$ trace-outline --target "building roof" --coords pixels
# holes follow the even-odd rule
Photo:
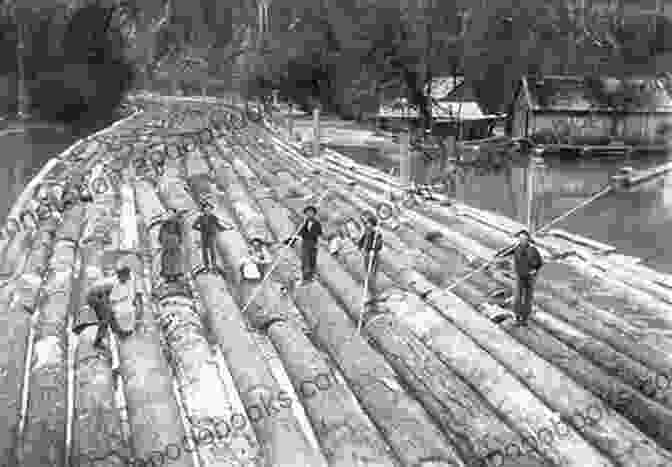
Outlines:
[[[540,78],[527,77],[522,80],[520,91],[529,106],[536,111],[564,111],[568,112],[581,111],[622,111],[634,113],[651,112],[672,112],[672,96],[668,90],[668,84],[664,78],[650,77],[631,77],[623,79],[608,77],[591,78],[572,76],[545,76]]]
[[[443,76],[432,79],[431,84],[431,95],[433,99],[440,100],[446,98],[456,89],[464,84],[464,77],[460,76],[452,77],[454,76]]]
[[[432,79],[431,96],[434,102],[432,111],[434,120],[449,120],[457,118],[464,120],[475,120],[499,118],[499,115],[486,115],[475,98],[470,86],[466,85],[464,77],[443,76]],[[385,101],[379,108],[378,116],[386,118],[418,118],[418,111],[415,106],[409,105],[406,98],[402,97]]]
[[[479,104],[473,101],[461,102],[442,101],[438,102],[435,101],[432,110],[433,118],[437,120],[450,120],[458,118],[462,120],[479,120],[500,118],[496,115],[488,115],[484,114]],[[407,103],[407,98],[398,98],[391,102],[381,105],[378,116],[386,118],[418,118],[418,111],[416,107]]]

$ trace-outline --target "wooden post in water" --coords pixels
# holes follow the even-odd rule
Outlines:
[[[532,233],[534,229],[533,228],[534,223],[532,214],[533,208],[534,194],[535,162],[534,158],[535,157],[531,156],[529,162],[528,170],[527,193],[528,197],[527,202],[527,211],[526,209],[527,219],[526,224],[529,232]]]
[[[410,142],[410,137],[408,132],[402,132],[400,140],[400,164],[399,168],[400,178],[402,185],[410,185],[411,181],[411,171]]]
[[[291,142],[292,141],[294,141],[293,126],[293,103],[289,102],[289,113],[287,117],[287,122],[288,130]]]
[[[320,111],[318,107],[313,110],[313,156],[316,158],[320,156]]]

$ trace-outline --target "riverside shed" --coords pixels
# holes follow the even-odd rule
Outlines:
[[[607,77],[549,76],[535,78],[523,76],[516,90],[510,109],[507,128],[512,137],[528,137],[541,144],[608,144],[616,141],[631,145],[665,144],[669,138],[672,125],[672,99],[669,80],[661,77],[632,77],[622,79]]]

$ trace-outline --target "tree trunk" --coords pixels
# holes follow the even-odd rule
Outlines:
[[[10,290],[6,300],[3,293],[2,305],[5,311],[0,317],[0,323],[6,336],[0,347],[0,366],[6,371],[0,385],[0,392],[3,396],[3,401],[0,409],[4,414],[8,414],[5,423],[5,430],[0,433],[0,452],[11,454],[16,437],[16,429],[19,423],[20,412],[22,401],[22,385],[17,383],[23,380],[26,369],[26,357],[28,350],[28,340],[32,337],[29,330],[34,324],[34,319],[26,311],[35,307],[40,287],[44,284],[41,275],[42,269],[48,264],[48,260],[52,250],[52,236],[46,229],[42,229],[36,233],[38,240],[32,252],[28,250],[27,254],[40,259],[44,262],[31,261],[32,265],[27,267],[20,281],[11,281],[6,288]],[[46,256],[41,252],[46,248],[48,252]],[[28,355],[30,364],[32,358]],[[10,462],[10,455],[6,462]]]
[[[258,293],[248,311],[252,320],[263,329],[265,325],[269,325],[267,332],[273,344],[278,351],[293,383],[295,389],[311,420],[323,450],[330,465],[347,467],[354,462],[358,465],[369,465],[368,459],[375,459],[376,465],[398,465],[377,430],[356,402],[355,398],[336,371],[307,338],[304,333],[308,331],[303,319],[291,299],[281,291],[288,285],[282,278],[292,274],[293,266],[281,261],[277,267],[282,272],[273,272],[268,283],[257,293],[258,283],[248,283],[244,280],[235,281],[236,288],[241,291],[239,302],[244,305],[252,298],[252,294]],[[238,238],[232,242],[220,241],[221,252],[228,258],[235,258],[229,267],[237,269],[238,264],[236,250],[237,245],[244,244],[243,233],[235,232]],[[233,198],[222,199],[229,205],[236,196],[236,189],[232,184],[224,183],[219,186],[228,188]],[[207,182],[191,184],[198,187],[197,194],[208,192]],[[324,389],[316,387],[312,382],[321,381],[324,377],[329,383]],[[284,245],[276,245],[276,254],[283,254]],[[219,210],[229,210],[222,205]],[[218,177],[218,181],[223,181],[224,177]],[[230,214],[227,220],[233,220]]]
[[[252,335],[248,333],[244,319],[228,290],[227,284],[219,277],[212,274],[200,274],[195,280],[198,291],[205,307],[211,327],[228,362],[235,382],[263,450],[265,458],[273,465],[289,467],[298,464],[309,466],[324,466],[324,462],[319,452],[315,451],[302,431],[298,421],[288,405],[276,406],[277,412],[253,420],[251,416],[252,409],[262,413],[266,400],[283,402],[287,397],[286,392],[279,386]],[[161,193],[167,205],[173,208],[194,210],[195,205],[181,180],[170,180],[163,176]],[[198,248],[193,235],[187,234],[184,242],[190,258],[198,258]],[[185,218],[185,226],[191,227],[194,217]],[[191,261],[192,266],[196,263]]]
[[[305,288],[301,287],[294,290],[294,299],[306,318],[320,344],[326,347],[335,359],[360,400],[386,436],[388,441],[404,464],[417,462],[429,455],[437,455],[446,461],[462,464],[451,446],[446,442],[438,429],[430,429],[433,425],[421,405],[414,400],[410,399],[397,380],[391,367],[361,339],[351,337],[355,331],[355,327],[328,293],[321,285],[315,283]],[[266,199],[260,202],[265,215],[277,235],[284,234],[287,216],[278,204]],[[399,421],[393,420],[403,413],[405,426],[414,419],[418,421],[402,431],[398,429]],[[381,384],[386,388],[389,397],[382,397],[379,391],[372,392],[373,387]],[[296,254],[290,251],[287,256],[294,262],[298,262]],[[409,444],[409,438],[415,438],[415,444]],[[356,286],[352,293],[359,293]],[[402,404],[407,408],[400,412]],[[320,313],[320,320],[316,314],[317,309]],[[325,274],[324,270],[320,267],[320,273]],[[315,307],[315,303],[319,303],[319,307]],[[292,277],[285,277],[286,281]]]
[[[155,313],[171,357],[170,363],[177,378],[177,384],[185,406],[185,410],[189,415],[189,428],[194,439],[204,441],[197,449],[201,458],[209,459],[212,465],[228,465],[232,459],[242,463],[259,461],[261,457],[260,447],[248,421],[245,417],[245,429],[230,426],[243,414],[234,410],[237,396],[230,394],[221,377],[221,370],[209,343],[206,338],[206,332],[199,313],[192,303],[191,299],[184,294],[174,294],[175,290],[165,286],[154,290],[154,294],[160,298]],[[160,202],[153,190],[140,190],[136,185],[136,192],[140,195],[138,204],[145,218],[152,218],[157,210],[162,210]],[[161,249],[158,238],[154,235],[148,246],[154,251]],[[222,404],[212,404],[216,400]],[[214,433],[217,439],[212,439]]]
[[[155,452],[167,452],[167,445],[173,445],[186,448],[175,461],[179,466],[189,467],[193,465],[193,460],[186,453],[187,440],[180,408],[180,402],[176,398],[173,385],[175,381],[172,375],[161,344],[157,323],[154,319],[150,292],[147,287],[149,266],[134,252],[122,252],[120,259],[130,263],[136,279],[136,293],[140,293],[147,310],[131,336],[124,339],[119,339],[119,355],[124,382],[135,457],[146,460],[156,457]],[[137,225],[122,217],[120,224],[120,238],[137,238]],[[125,203],[133,202],[134,196],[128,196],[128,185],[121,187],[126,194]],[[130,206],[121,208],[121,213],[128,213]],[[156,432],[156,426],[162,426],[161,432]]]
[[[109,360],[100,358],[100,350],[93,347],[97,326],[88,328],[78,336],[75,354],[75,402],[76,406],[73,433],[73,458],[78,462],[86,463],[85,459],[107,456],[111,450],[117,451],[126,458],[133,458],[122,416],[122,408],[117,406],[115,399],[115,380]],[[96,318],[94,311],[87,305],[87,295],[92,285],[98,280],[104,278],[105,256],[110,252],[105,250],[104,238],[99,237],[85,243],[82,249],[82,279],[79,285],[79,290],[75,323],[94,322]],[[116,205],[114,198],[92,205],[87,213],[88,224],[96,230],[109,222],[108,209]],[[112,461],[114,465],[122,466],[124,462],[120,459]]]
[[[483,363],[488,358],[491,366],[496,362],[481,350],[478,351],[484,354],[468,365],[464,362],[456,363],[453,355],[452,368],[459,368],[462,376],[468,378],[473,383],[473,375],[498,375],[497,381],[502,381],[504,375],[508,376],[506,390],[491,390],[498,395],[498,400],[493,405],[500,408],[504,404],[513,404],[517,406],[515,410],[508,409],[506,414],[527,413],[526,422],[522,424],[526,426],[530,418],[535,418],[540,425],[543,420],[548,420],[548,415],[542,416],[548,409],[529,392],[529,398],[522,405],[520,401],[521,390],[514,389],[511,385],[520,384],[512,376],[508,375],[503,366],[497,366],[497,370],[491,367],[484,371],[472,367]],[[468,337],[462,334],[456,329],[451,329],[450,334],[446,334],[450,327],[447,321],[443,320],[435,311],[427,307],[413,308],[409,316],[397,316],[406,327],[411,329],[426,342],[434,344],[436,340],[441,341],[439,335],[455,339],[458,332],[464,339],[459,348],[472,360],[477,348],[472,349],[466,342],[471,342]],[[573,464],[568,463],[567,465],[586,465],[586,459],[594,459],[594,465],[600,465],[597,460],[607,462],[588,444],[583,441],[575,432],[572,440],[563,446],[557,447],[558,442],[552,449],[548,449],[543,453],[551,459],[556,460],[563,459],[567,462],[571,462],[572,457],[576,455]],[[432,289],[432,285],[417,286],[415,282],[402,284],[406,287],[410,287],[418,293]],[[438,344],[430,346],[445,360],[447,349]],[[393,260],[384,248],[381,252],[381,259],[386,263],[400,260],[395,256]],[[514,391],[518,397],[514,400],[508,400],[504,397],[500,398],[502,394],[509,394]],[[415,322],[420,323],[433,323],[431,329],[421,329],[423,325],[415,324],[411,325],[411,321]],[[423,311],[434,315],[430,321],[419,317],[424,316]],[[535,415],[530,415],[529,406],[535,407]],[[465,367],[473,369],[466,374],[461,372]],[[327,268],[321,269],[321,275],[327,275]],[[454,354],[454,347],[450,346],[453,354]],[[404,360],[409,357],[404,353]],[[581,454],[575,454],[579,450]]]
[[[527,381],[556,409],[570,416],[570,407],[580,406],[586,403],[598,404],[599,402],[575,384],[562,385],[565,392],[570,388],[571,397],[575,399],[573,403],[562,402],[558,394],[552,394],[552,388],[545,387],[544,382],[549,380],[547,372],[558,373],[557,378],[567,378],[546,362],[531,354],[527,362],[534,361],[534,367],[537,372],[543,373],[544,377],[539,376],[539,381],[526,369],[517,367],[518,357],[506,353],[511,351],[511,339],[504,338],[506,334],[493,331],[487,319],[475,313],[466,313],[468,307],[456,297],[444,293],[439,295],[430,294],[430,301],[435,305],[449,314],[451,321],[458,323],[461,328],[469,331],[472,336],[481,336],[482,340],[477,338],[489,351],[503,359],[523,377],[533,378]],[[608,449],[601,440],[600,432],[605,429],[618,437],[622,444],[626,439],[641,438],[631,425],[621,418],[612,416],[608,419],[603,419],[598,428],[584,430],[584,434],[597,443],[604,449]],[[421,293],[431,286],[427,284],[423,286],[416,274],[410,275],[416,279],[412,282],[404,277],[403,271],[398,271],[399,278],[405,286],[409,286]],[[662,452],[651,449],[648,453],[648,462],[656,462],[665,456]],[[643,462],[636,459],[630,454],[612,453],[616,456],[628,458],[628,462]],[[394,268],[398,266],[398,258],[391,257],[383,262]],[[455,307],[457,303],[464,310],[460,313],[454,313]],[[337,190],[336,185],[328,182],[324,187],[332,187]],[[518,345],[521,351],[530,352],[527,348]],[[501,335],[503,339],[498,341],[495,335]]]
[[[41,305],[36,325],[36,334],[35,347],[37,353],[47,357],[37,366],[33,366],[30,376],[29,410],[30,412],[23,431],[19,433],[17,448],[18,462],[27,465],[43,465],[46,459],[54,465],[62,465],[66,456],[65,447],[67,416],[67,399],[66,390],[67,382],[66,355],[67,341],[64,326],[69,310],[74,278],[73,277],[76,260],[76,245],[85,217],[85,209],[80,205],[67,212],[57,233],[52,256],[48,265],[56,272],[50,275],[45,285],[47,295]]]
[[[443,364],[414,334],[393,315],[379,315],[365,320],[364,331],[373,339],[396,370],[419,397],[432,416],[441,423],[444,431],[460,450],[467,461],[475,464],[490,451],[487,440],[491,437],[505,443],[509,442],[522,443],[522,439],[512,430],[498,419],[498,415],[448,367]],[[348,242],[346,249],[338,253],[343,265],[331,258],[325,250],[320,256],[320,275],[345,303],[352,320],[358,320],[361,304],[360,295],[365,273],[363,257],[352,242]],[[398,294],[404,297],[396,306],[406,306],[415,313],[427,313],[420,310],[426,307],[417,295],[404,293],[384,272],[379,271],[377,282],[379,286],[378,297],[393,297]],[[326,222],[326,232],[334,232],[352,213],[352,209],[345,209],[329,200],[321,211],[321,219]],[[274,187],[283,182],[250,160],[251,167],[255,169],[264,183]],[[532,453],[525,461],[545,466],[545,461]],[[300,208],[290,208],[294,212],[290,216],[296,226],[300,220]],[[357,282],[337,272],[343,267],[356,278]]]

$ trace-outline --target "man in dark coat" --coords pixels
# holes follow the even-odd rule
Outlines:
[[[321,223],[317,219],[317,208],[314,206],[308,206],[303,210],[306,218],[301,228],[296,235],[302,239],[301,252],[301,262],[303,282],[307,283],[313,280],[317,267],[318,241],[323,232]]]
[[[224,226],[212,212],[213,208],[209,203],[202,203],[203,214],[197,219],[193,225],[193,229],[201,231],[201,236],[202,256],[205,269],[209,271],[215,270],[217,266],[215,243],[217,233],[221,231],[229,230],[231,226]]]
[[[181,248],[182,240],[182,230],[180,218],[176,210],[170,210],[170,217],[162,222],[159,232],[158,239],[162,247],[161,256],[161,276],[168,281],[177,281],[183,273],[182,268],[182,252]]]
[[[376,279],[379,262],[378,256],[383,244],[382,240],[382,236],[377,227],[378,222],[375,216],[370,213],[364,217],[365,227],[364,231],[358,242],[358,249],[362,252],[364,259],[364,267],[367,272],[368,294],[368,301],[374,300],[376,292]]]
[[[519,243],[514,249],[501,255],[502,257],[509,256],[513,256],[514,260],[514,267],[517,278],[517,288],[515,296],[514,309],[516,316],[516,320],[519,325],[526,326],[527,322],[532,310],[533,288],[538,271],[543,266],[543,261],[537,248],[530,243],[530,234],[525,230],[518,233]]]

